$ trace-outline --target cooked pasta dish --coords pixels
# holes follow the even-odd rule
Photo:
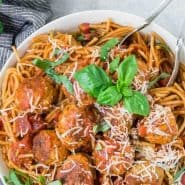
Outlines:
[[[85,23],[81,24],[75,33],[64,33],[53,31],[35,37],[23,56],[19,55],[18,51],[13,47],[17,62],[16,66],[8,69],[1,85],[0,134],[0,144],[3,158],[9,169],[9,174],[5,178],[7,184],[18,185],[97,185],[185,185],[185,66],[181,64],[177,79],[172,86],[167,87],[167,83],[172,72],[174,61],[174,54],[161,36],[154,32],[146,34],[138,32],[128,39],[123,45],[119,47],[119,41],[135,28],[128,26],[122,26],[110,20],[98,24]]]

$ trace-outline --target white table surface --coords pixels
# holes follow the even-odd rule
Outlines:
[[[130,13],[144,17],[147,17],[151,12],[154,7],[158,6],[158,4],[162,1],[160,0],[50,0],[52,9],[54,14],[53,15],[53,19],[75,12],[86,10],[101,9],[109,9],[122,11]],[[173,0],[173,1],[161,15],[154,21],[166,29],[174,35],[177,36],[182,22],[185,17],[185,0]]]

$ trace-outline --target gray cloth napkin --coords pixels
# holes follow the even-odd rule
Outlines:
[[[17,46],[26,38],[32,33],[39,28],[45,24],[50,18],[52,14],[50,8],[49,4],[49,0],[3,0],[3,2],[0,6],[0,21],[3,23],[4,27],[4,31],[0,36],[0,69],[12,52],[11,47],[13,45]],[[1,179],[0,181],[0,185],[2,185]]]
[[[49,0],[3,0],[3,2],[0,6],[0,21],[3,23],[4,27],[4,31],[0,36],[0,69],[12,52],[11,47],[13,45],[17,46],[26,38],[32,33],[39,28],[45,24],[50,18],[52,14],[50,9]]]

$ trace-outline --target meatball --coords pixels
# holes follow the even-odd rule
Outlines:
[[[93,152],[93,156],[94,162],[98,171],[103,174],[108,175],[121,175],[125,173],[125,171],[129,169],[134,161],[134,151],[132,147],[130,146],[129,141],[128,139],[124,141],[117,141],[113,139],[109,139],[107,138],[103,140],[98,140],[95,146],[95,148]]]
[[[72,101],[74,102],[78,102],[76,103],[82,106],[86,106],[91,105],[96,101],[92,98],[94,97],[92,97],[83,91],[83,89],[82,89],[77,81],[74,81],[73,83],[74,95],[71,94],[67,91],[65,87],[62,87],[61,90],[64,95]]]
[[[14,125],[14,131],[17,137],[18,136],[23,137],[24,135],[29,134],[34,134],[38,132],[39,130],[43,129],[46,125],[42,119],[39,115],[30,115],[26,114],[25,116],[17,118]]]
[[[125,185],[124,180],[121,176],[117,177],[118,178],[113,177],[111,178],[110,176],[102,175],[104,176],[100,176],[99,181],[98,185],[99,184],[104,185]]]
[[[160,144],[165,144],[171,142],[177,135],[178,137],[178,127],[174,116],[170,108],[166,107],[163,107],[159,105],[154,105],[154,106],[150,113],[148,117],[145,118],[138,123],[138,133],[140,137],[144,137],[145,139],[151,143]]]
[[[96,118],[91,108],[92,107],[87,106],[79,107],[78,106],[74,104],[70,104],[70,105],[65,106],[62,112],[59,117],[59,120],[56,126],[56,131],[58,136],[62,142],[69,150],[73,151],[77,149],[87,150],[86,151],[91,149],[91,137],[93,133],[93,127],[95,123],[96,119],[94,118]]]
[[[61,167],[57,170],[56,176],[55,178],[63,181],[63,185],[93,185],[94,183],[95,176],[93,171],[90,166],[91,165],[87,157],[84,155],[80,153],[77,154],[68,156],[68,157],[64,162]]]
[[[9,160],[14,164],[20,167],[23,167],[27,165],[32,163],[33,154],[32,151],[32,140],[30,136],[25,136],[23,139],[19,140],[16,141],[11,144],[9,148],[8,155]]]
[[[47,164],[51,164],[55,162],[60,162],[64,160],[67,156],[68,155],[68,151],[61,143],[58,139],[55,133],[55,131],[49,130],[41,130],[33,139],[33,152],[36,159],[38,161],[47,165]]]
[[[130,170],[128,172],[125,177],[125,181],[127,185],[139,185],[143,184],[158,185],[162,185],[162,184],[164,177],[164,170],[161,168],[157,167],[149,162],[147,161],[137,161],[137,164],[134,164]]]
[[[106,137],[110,137],[117,140],[123,140],[128,137],[128,132],[133,122],[133,116],[127,111],[126,110],[122,104],[117,104],[117,105],[113,107],[103,106],[96,105],[96,107],[100,113],[101,117],[103,118],[103,122],[109,123],[111,126],[111,130],[110,128],[107,132],[103,132]]]
[[[39,108],[44,109],[48,108],[49,105],[53,102],[54,90],[54,89],[50,81],[47,79],[43,77],[38,76],[29,79],[25,79],[20,83],[18,88],[16,91],[16,95],[15,95],[17,107],[21,110],[25,111],[26,110],[31,109],[31,111],[34,111],[35,108]]]

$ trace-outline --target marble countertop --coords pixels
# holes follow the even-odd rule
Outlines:
[[[87,10],[100,9],[109,9],[122,11],[130,13],[144,17],[146,17],[150,14],[154,7],[158,6],[158,4],[162,1],[160,0],[50,0],[52,9],[53,11],[53,19],[75,12]],[[185,19],[185,0],[174,0],[161,15],[154,21],[166,29],[174,35],[177,36],[179,32],[180,26],[182,23],[184,17]]]

